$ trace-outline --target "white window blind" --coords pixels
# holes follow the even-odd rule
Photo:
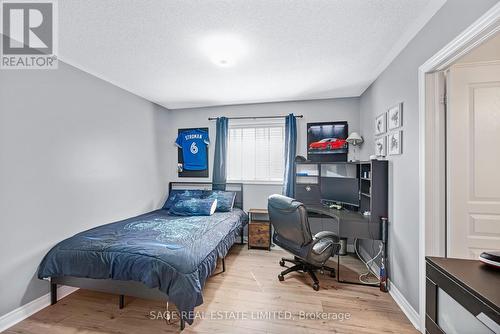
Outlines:
[[[284,119],[261,122],[254,120],[249,121],[235,120],[229,120],[229,127],[228,150],[228,180],[237,181],[252,181],[256,182],[263,181],[282,181],[284,170]]]

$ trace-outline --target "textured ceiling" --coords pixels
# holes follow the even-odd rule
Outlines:
[[[59,0],[59,53],[60,59],[138,95],[171,109],[202,106],[339,97],[359,96],[443,4],[445,0],[251,0],[216,1],[166,0]],[[245,51],[232,67],[219,67],[203,52],[203,43],[208,36],[227,35],[236,36],[245,47]]]

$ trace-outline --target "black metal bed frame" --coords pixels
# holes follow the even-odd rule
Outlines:
[[[139,282],[131,281],[124,281],[108,279],[98,279],[84,278],[69,276],[51,277],[50,282],[51,306],[57,303],[57,289],[58,285],[63,285],[103,292],[115,294],[119,294],[119,309],[123,309],[125,305],[125,295],[130,296],[147,299],[168,301],[168,296],[159,290],[150,288]],[[174,189],[190,190],[193,189],[212,190],[214,185],[223,187],[228,191],[234,191],[236,194],[234,206],[243,210],[243,183],[230,183],[222,184],[207,182],[169,182],[169,193]],[[182,331],[185,327],[185,320],[180,316],[180,330]],[[241,234],[241,244],[244,244],[244,225],[242,225]],[[222,271],[215,275],[225,272],[225,259],[223,256],[222,261]]]

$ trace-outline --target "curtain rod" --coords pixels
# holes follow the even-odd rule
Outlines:
[[[242,117],[226,117],[229,119],[265,119],[280,118],[284,118],[288,116],[257,116],[253,117],[249,116],[244,116]],[[303,118],[303,115],[294,115],[296,119],[297,118]],[[208,120],[217,120],[217,118],[215,117],[209,117]]]

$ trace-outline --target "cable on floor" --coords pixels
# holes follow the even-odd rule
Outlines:
[[[361,283],[373,285],[378,285],[379,283],[365,281],[364,278],[365,277],[371,274],[372,274],[376,277],[377,277],[376,273],[374,273],[370,267],[370,264],[376,260],[381,254],[382,253],[382,249],[380,246],[379,252],[373,257],[369,260],[365,262],[365,260],[359,255],[357,244],[358,244],[358,240],[356,237],[354,241],[354,246],[355,252],[358,257],[363,263],[366,266],[367,270],[365,273],[361,273],[358,278]]]

